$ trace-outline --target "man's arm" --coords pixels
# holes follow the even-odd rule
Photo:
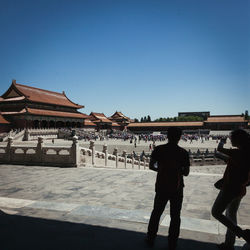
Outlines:
[[[149,169],[153,170],[154,171],[158,172],[157,161],[156,159],[158,159],[158,147],[156,147],[153,151],[150,157]]]
[[[219,151],[219,152],[228,156],[231,154],[231,150],[229,149],[225,149],[224,147],[225,141],[226,143],[225,139],[221,139],[220,143],[218,144],[217,151]]]
[[[184,176],[188,176],[190,171],[190,162],[189,155],[186,151],[186,154],[182,169],[182,173]]]
[[[155,165],[156,162],[157,164],[157,161],[151,157],[150,159],[149,168],[150,169],[157,172],[158,170],[158,169]]]

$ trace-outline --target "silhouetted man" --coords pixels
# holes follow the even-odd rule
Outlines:
[[[186,150],[178,146],[179,141],[182,133],[181,129],[174,127],[170,127],[168,130],[168,143],[166,144],[157,146],[153,151],[151,155],[150,168],[152,170],[157,171],[157,175],[155,187],[155,194],[153,211],[152,211],[148,227],[146,242],[149,246],[153,246],[158,230],[160,218],[168,201],[170,201],[170,214],[171,220],[169,229],[168,242],[169,250],[175,250],[177,246],[177,242],[180,230],[180,216],[183,198],[183,188],[184,186],[183,175],[188,176],[190,166],[189,155]]]

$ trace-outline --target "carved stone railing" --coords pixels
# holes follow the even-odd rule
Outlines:
[[[141,169],[145,169],[149,167],[149,158],[143,157],[142,160],[136,160],[133,156],[130,160],[127,156],[126,150],[122,152],[122,155],[118,155],[118,151],[119,150],[115,149],[113,154],[109,154],[107,149],[107,145],[103,145],[103,151],[99,152],[95,150],[95,146],[93,141],[90,142],[89,148],[80,147],[78,142],[77,137],[73,137],[73,142],[71,146],[44,146],[43,138],[39,136],[37,145],[33,146],[18,145],[14,145],[13,138],[9,137],[8,140],[7,146],[0,146],[0,163],[5,164],[33,165],[40,166],[47,166],[70,167],[87,167],[85,166],[91,167],[120,168]]]
[[[191,152],[189,149],[189,153],[190,161],[191,165],[199,165],[201,166],[205,165],[217,164],[219,165],[224,164],[226,163],[222,160],[216,157],[216,154],[217,150],[215,149],[212,151],[208,151],[208,149],[204,150],[203,151],[198,149],[197,152]]]
[[[113,154],[109,154],[107,149],[107,145],[105,144],[104,143],[102,152],[97,152],[95,149],[94,141],[90,141],[90,144],[89,149],[85,148],[80,148],[80,160],[79,165],[82,166],[104,167],[116,168],[120,168],[141,169],[145,169],[149,167],[149,158],[143,157],[142,160],[137,160],[133,157],[133,155],[131,159],[127,157],[127,154],[124,150],[121,156],[118,155],[118,151],[115,147]]]
[[[36,146],[18,146],[13,144],[13,138],[9,137],[8,140],[7,146],[0,146],[0,163],[11,164],[30,165],[34,165],[67,167],[77,167],[79,160],[79,147],[78,142],[75,137],[72,144],[70,147],[61,147],[57,146],[45,147],[43,144],[43,138],[39,137],[38,142]]]

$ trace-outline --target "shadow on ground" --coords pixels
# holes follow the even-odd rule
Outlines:
[[[67,222],[22,216],[4,214],[0,209],[0,245],[2,250],[32,250],[58,250],[78,250],[82,249],[91,250],[98,250],[96,249],[109,250],[113,249],[120,250],[128,250],[135,249],[140,250],[145,249],[149,249],[144,243],[145,234],[143,233],[112,228]],[[215,244],[184,239],[180,239],[179,242],[178,249],[183,250],[210,250],[216,249]],[[167,250],[167,237],[159,236],[153,249]]]

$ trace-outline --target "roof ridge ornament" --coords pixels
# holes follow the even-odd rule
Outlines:
[[[16,85],[14,84],[16,84],[16,80],[14,78],[12,81],[12,84]]]

